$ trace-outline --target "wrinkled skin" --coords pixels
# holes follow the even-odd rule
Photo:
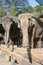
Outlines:
[[[41,47],[41,38],[40,38],[41,36],[43,37],[42,34],[43,34],[43,31],[42,30],[43,30],[43,28],[39,25],[39,23],[38,23],[38,19],[36,19],[36,18],[32,17],[32,15],[28,13],[25,13],[18,16],[19,19],[20,27],[22,31],[22,34],[23,34],[23,42],[22,42],[22,46],[25,47],[29,46],[30,48],[36,48],[37,47],[39,48]],[[39,35],[39,38],[38,38]],[[42,32],[42,33],[41,33]]]
[[[40,43],[41,43],[41,38],[38,38],[39,35],[40,37],[42,36],[43,37],[43,31],[42,30],[43,30],[43,28],[39,25],[38,20],[32,17],[32,15],[30,13],[24,13],[24,14],[21,14],[18,16],[18,22],[17,23],[19,24],[19,28],[18,28],[18,25],[17,26],[15,24],[14,22],[16,21],[14,21],[12,22],[11,18],[8,17],[6,17],[4,19],[1,20],[3,21],[2,25],[5,31],[4,41],[5,41],[5,44],[8,44],[8,41],[9,41],[9,43],[12,43],[13,36],[15,36],[17,40],[16,40],[18,42],[18,39],[20,39],[20,35],[19,34],[20,34],[20,31],[19,28],[21,29],[23,36],[22,46],[25,47],[29,46],[31,48],[41,47],[41,44]],[[19,32],[17,33],[17,29],[19,30]],[[38,41],[34,39],[38,38]],[[11,26],[12,26],[12,29],[11,29]],[[16,29],[15,29],[15,26],[16,26]],[[16,32],[16,35],[15,35],[15,32]],[[16,37],[16,35],[19,35]],[[39,43],[37,44],[37,42]],[[19,23],[18,23],[19,22]],[[14,24],[13,23],[14,23]],[[11,33],[12,32],[12,33]],[[19,34],[18,34],[19,33]]]
[[[19,41],[21,36],[20,35],[21,33],[19,27],[20,27],[17,21],[17,19],[13,18],[15,19],[11,18],[7,17],[9,16],[5,16],[2,20],[2,22],[3,20],[2,25],[5,31],[4,40],[5,44],[10,45],[10,44],[14,45],[12,44],[17,44],[18,41],[19,43],[18,39]]]
[[[5,31],[4,40],[5,44],[9,43],[8,42],[9,36],[10,25],[11,27],[12,22],[9,17],[5,17],[1,20],[3,21],[2,24],[3,27]]]
[[[20,41],[21,36],[22,34],[20,28],[18,28],[18,24],[17,23],[13,23],[10,28],[9,36],[9,40],[10,38],[14,43],[12,44],[18,45]]]
[[[31,19],[32,27],[34,25],[35,26],[33,30],[32,40],[32,44],[33,46],[31,47],[36,48],[38,48],[36,47],[41,48],[42,44],[43,34],[43,27],[39,24],[39,20],[35,18],[33,18]]]
[[[25,47],[29,46],[29,42],[28,35],[28,30],[30,25],[31,17],[32,19],[31,14],[27,13],[25,13],[18,16],[18,17],[20,25],[21,31],[22,29],[23,39],[22,46]]]

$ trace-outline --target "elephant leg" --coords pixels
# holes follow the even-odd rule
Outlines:
[[[4,41],[6,45],[8,44],[9,34],[9,32],[5,32]]]
[[[27,30],[23,30],[23,41],[22,45],[23,47],[27,47],[29,45],[28,42],[28,31]]]
[[[33,39],[33,35],[31,41],[32,45],[31,43],[32,50],[33,48],[33,42],[34,44]]]
[[[5,32],[4,41],[6,45],[7,43],[7,39],[6,41],[7,33]]]
[[[7,32],[7,39],[6,39],[8,43],[9,37],[9,32]]]
[[[35,41],[33,47],[36,48],[37,48],[37,41]]]
[[[33,40],[33,48],[37,48],[37,41],[35,37]]]
[[[38,48],[41,48],[42,42],[41,37],[38,42]]]

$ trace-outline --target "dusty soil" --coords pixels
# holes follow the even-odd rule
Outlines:
[[[16,47],[18,46],[14,46],[14,50],[15,51],[11,52],[11,47],[9,48],[8,49],[6,45],[0,45],[0,65],[42,65],[36,62],[37,61],[32,60],[32,64],[30,63],[27,55],[28,55],[27,52],[27,48],[22,48],[24,47],[20,48]],[[6,49],[7,49],[7,50],[6,51]],[[11,58],[10,59],[10,57],[11,57]]]

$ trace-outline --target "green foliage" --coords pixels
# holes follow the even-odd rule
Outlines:
[[[18,12],[17,8],[13,5],[12,6],[10,12],[11,15],[13,16],[17,16]]]
[[[33,10],[33,7],[31,6],[26,7],[28,8],[29,12],[31,12],[32,14]]]
[[[41,5],[37,5],[35,8],[35,11],[38,12],[42,12],[42,8],[43,9]]]
[[[17,9],[17,6],[19,10],[20,9],[24,7],[26,7],[24,6],[29,4],[27,0],[4,0],[4,3],[3,5],[6,6],[7,3],[8,7],[5,8],[8,8],[9,7],[10,9],[13,3]],[[1,0],[2,4],[3,2],[2,0]]]
[[[36,7],[29,6],[31,5],[26,6],[25,3],[28,1],[26,0],[11,0],[13,1],[9,0],[5,0],[7,5],[8,2],[10,4],[8,5],[12,5],[7,8],[10,8],[10,13],[12,16],[16,16],[22,13],[30,12],[31,13],[36,17],[37,17],[41,14],[43,10],[43,6],[39,5],[34,6]],[[5,16],[3,15],[7,15],[6,14],[4,10],[4,8],[2,4],[0,4],[0,17]],[[19,9],[19,7],[18,8],[17,10],[17,6],[19,6],[22,8]],[[6,6],[6,5],[5,4],[5,6]],[[24,7],[24,5],[25,5],[25,6]]]
[[[2,4],[0,4],[0,18],[6,15],[6,11],[5,13],[4,8]]]
[[[23,14],[25,12],[29,12],[28,6],[27,6],[23,8],[22,10]]]
[[[20,10],[18,10],[18,15],[22,13],[30,12],[31,14],[33,12],[33,8],[30,6],[26,6]]]
[[[33,12],[32,15],[37,18],[42,14],[39,12]]]
[[[12,4],[14,4],[15,6],[21,6],[22,7],[23,6],[24,8],[25,4],[27,4],[28,3],[27,0],[12,0]],[[24,6],[23,5],[24,5]]]
[[[38,18],[43,12],[43,6],[39,5],[37,5],[33,8],[33,12],[32,13],[34,17]]]
[[[7,2],[5,3],[11,4],[10,1],[11,0],[4,0]]]
[[[13,3],[17,4],[18,0],[12,0],[12,4],[15,4]]]

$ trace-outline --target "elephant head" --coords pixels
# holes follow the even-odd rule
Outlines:
[[[10,27],[12,23],[11,19],[7,16],[6,16],[2,18],[2,22],[3,20],[2,25],[5,31],[4,41],[6,45],[8,43],[9,35]]]
[[[33,24],[34,26],[34,21],[32,24],[32,19],[33,21],[32,16],[30,13],[23,13],[25,14],[20,14],[18,17],[20,25],[21,31],[22,29],[23,39],[22,46],[25,47],[27,47],[29,44],[28,40],[29,42],[28,35],[28,29],[32,28]]]
[[[6,16],[2,18],[2,22],[3,20],[2,25],[5,31],[4,40],[5,44],[8,44],[9,46],[9,42],[11,45],[13,37],[17,36],[17,33],[19,35],[17,32],[21,33],[18,31],[20,26],[19,27],[18,20],[18,19],[14,17],[13,17]],[[18,36],[18,38],[19,38],[19,37]]]

